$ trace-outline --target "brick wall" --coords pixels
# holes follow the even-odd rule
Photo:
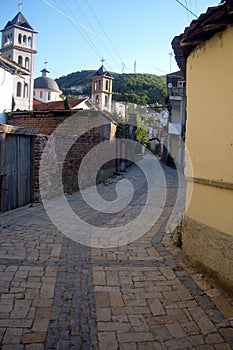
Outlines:
[[[104,157],[103,152],[99,152],[87,162],[85,169],[80,172],[80,164],[89,151],[96,146],[107,140],[113,141],[116,133],[116,125],[107,119],[99,112],[79,111],[46,111],[44,112],[21,112],[8,114],[8,124],[36,129],[38,134],[35,143],[35,182],[34,180],[35,188],[34,196],[35,200],[40,200],[39,183],[39,175],[40,163],[43,152],[45,157],[52,159],[51,163],[45,166],[41,182],[45,184],[51,196],[59,193],[59,181],[56,181],[59,174],[60,158],[65,157],[62,169],[62,177],[63,189],[65,193],[70,193],[78,190],[80,186],[83,188],[93,184],[93,180],[95,173],[95,168],[99,169],[96,182],[101,182],[115,173],[115,160],[109,161],[99,168],[98,165]],[[67,122],[69,117],[73,118],[71,125],[66,125],[58,132],[57,127],[63,122]],[[73,144],[66,153],[65,149],[70,140],[71,136]],[[97,121],[102,124],[107,122],[107,124],[96,127],[93,127]],[[82,135],[78,139],[73,135],[74,131]],[[78,172],[80,182],[78,184]]]

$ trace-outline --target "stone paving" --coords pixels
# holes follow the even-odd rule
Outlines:
[[[34,204],[0,215],[1,232],[0,237],[0,348],[4,350],[76,349],[123,350],[171,350],[175,349],[222,350],[233,349],[233,306],[232,299],[198,273],[181,257],[180,250],[171,244],[169,235],[165,233],[166,224],[173,205],[177,190],[176,171],[163,166],[169,190],[165,207],[158,221],[147,234],[132,243],[116,248],[90,248],[77,243],[62,235],[53,225],[46,214],[41,204]],[[139,213],[145,198],[145,180],[136,166],[132,166],[121,178],[129,178],[136,183],[137,190],[134,202],[126,212],[107,217],[99,215],[85,206],[79,193],[69,196],[69,202],[75,212],[79,212],[88,222],[109,227],[126,222]],[[116,179],[98,186],[99,192],[109,200],[114,192]]]

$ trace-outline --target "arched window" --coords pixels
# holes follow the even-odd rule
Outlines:
[[[18,64],[23,65],[23,58],[20,54],[18,57]]]
[[[48,100],[51,100],[51,92],[48,92]]]
[[[32,47],[32,38],[30,37],[28,37],[28,46],[31,47]]]
[[[28,85],[26,82],[24,85],[24,92],[23,96],[24,98],[28,98]]]
[[[10,45],[11,43],[11,37],[9,33],[7,36],[7,45]]]
[[[18,43],[21,44],[22,42],[22,35],[20,33],[18,36]]]
[[[101,88],[101,80],[96,80],[95,83],[95,91],[102,89]]]
[[[22,91],[22,86],[21,82],[18,82],[17,85],[17,97],[21,97]]]
[[[23,37],[23,44],[26,45],[27,45],[27,36],[25,34]]]
[[[109,81],[107,79],[105,82],[105,88],[108,92],[109,88]]]
[[[29,59],[27,56],[25,59],[25,68],[29,70],[30,66],[29,68]]]

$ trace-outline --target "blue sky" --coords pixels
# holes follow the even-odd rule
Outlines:
[[[36,47],[38,51],[35,62],[35,77],[40,76],[40,71],[44,66],[43,62],[47,59],[51,78],[57,78],[72,72],[88,69],[98,69],[101,64],[100,60],[104,56],[106,68],[112,71],[121,72],[124,66],[124,73],[132,73],[134,69],[134,63],[136,59],[136,72],[141,73],[151,73],[159,75],[170,73],[170,57],[168,53],[172,52],[171,43],[173,37],[182,33],[194,17],[190,14],[175,0],[148,0],[142,1],[126,0],[23,0],[22,12],[33,28],[38,31]],[[4,27],[9,19],[13,19],[19,10],[18,0],[0,0],[0,29]],[[187,4],[191,11],[197,15],[206,11],[209,6],[217,6],[221,0],[180,0],[183,4]],[[172,71],[178,70],[173,56],[171,62]]]

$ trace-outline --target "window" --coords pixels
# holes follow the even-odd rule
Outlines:
[[[99,96],[97,94],[96,99],[95,101],[97,106],[99,103]]]
[[[105,82],[105,88],[108,92],[109,88],[109,81],[107,79]]]
[[[95,83],[95,89],[96,91],[101,89],[101,80],[96,80]]]
[[[23,37],[23,44],[26,45],[27,45],[27,36],[25,34]]]
[[[24,93],[23,97],[26,98],[28,98],[28,85],[26,82],[24,85]]]
[[[35,89],[33,92],[33,96],[35,97],[36,96]]]
[[[40,98],[43,98],[43,91],[40,91]]]
[[[29,68],[29,59],[27,56],[25,59],[25,68],[29,70],[30,66]]]
[[[48,92],[48,100],[51,100],[51,92]]]
[[[23,58],[20,54],[18,57],[18,64],[23,65]]]
[[[22,42],[22,35],[20,33],[18,36],[18,43],[21,44]]]
[[[109,96],[105,95],[105,107],[107,107],[108,103],[108,97]]]
[[[7,40],[6,45],[8,45],[12,44],[12,34],[8,34],[7,36]]]
[[[22,91],[22,86],[21,82],[18,82],[17,85],[17,97],[21,97]]]
[[[28,37],[28,46],[31,47],[32,47],[32,38],[30,37]]]

